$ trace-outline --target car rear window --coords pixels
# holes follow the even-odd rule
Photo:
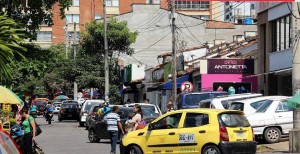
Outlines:
[[[61,105],[61,108],[74,108],[72,109],[78,108],[78,105],[73,103],[69,103],[67,104],[65,103]]]
[[[36,101],[35,100],[34,105],[39,106],[41,105],[46,106],[48,104],[46,102],[42,101]]]
[[[235,113],[223,113],[219,115],[219,119],[221,123],[221,125],[223,125],[227,127],[249,127],[250,125],[248,121],[245,116],[241,115],[243,114]]]
[[[152,110],[154,113],[156,111],[155,106],[146,105],[142,105],[141,107],[142,111],[145,110]]]
[[[230,104],[232,105],[228,108],[231,110],[237,110],[244,111],[244,103],[234,102]]]
[[[88,101],[90,102],[86,102],[84,110],[87,111],[89,111],[92,106],[99,106],[100,102],[92,102]]]
[[[93,112],[97,112],[98,111],[100,107],[99,106],[95,106],[93,109]]]
[[[194,94],[186,95],[185,100],[185,105],[194,106],[198,106],[200,101],[210,98],[210,94],[208,93],[204,93],[206,94]]]
[[[200,106],[198,107],[203,108],[210,108],[211,106],[211,101],[207,102],[200,102]]]
[[[273,101],[271,100],[266,100],[257,110],[256,112],[261,113],[267,112],[265,111],[269,108]]]

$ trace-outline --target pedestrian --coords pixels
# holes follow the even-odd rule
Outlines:
[[[166,113],[172,111],[174,111],[172,100],[170,100],[167,104],[167,109]]]
[[[112,111],[113,112],[108,113],[104,118],[105,123],[106,121],[107,126],[107,130],[111,140],[111,154],[116,154],[116,146],[118,138],[119,128],[124,136],[124,134],[125,134],[122,127],[120,120],[120,116],[118,115],[119,109],[119,107],[117,106],[113,106]]]
[[[131,104],[131,99],[129,97],[125,103],[126,104]]]
[[[102,107],[98,109],[97,113],[99,117],[100,117],[105,114],[105,113],[110,111],[112,109],[109,108],[109,104],[110,103],[106,102],[102,105]]]
[[[22,116],[23,120],[22,125],[24,129],[24,134],[21,147],[22,151],[23,154],[32,154],[32,144],[36,139],[36,127],[34,118],[28,114],[28,109],[26,108],[24,108],[20,110],[20,115]],[[32,127],[32,131],[31,129]]]
[[[135,104],[133,108],[133,112],[136,114],[131,118],[133,119],[129,120],[130,127],[129,131],[133,131],[139,129],[143,129],[141,128],[145,127],[145,123],[143,119],[143,115],[141,107],[139,104]]]
[[[144,101],[144,103],[145,103],[149,104],[150,102],[148,98],[147,97]]]

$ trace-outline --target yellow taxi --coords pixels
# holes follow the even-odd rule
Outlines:
[[[254,136],[253,131],[248,121],[245,117],[242,112],[238,111],[211,109],[188,109],[184,110],[180,110],[169,112],[161,116],[152,122],[146,127],[142,129],[130,132],[124,136],[120,143],[120,150],[121,154],[143,154],[168,153],[184,154],[188,153],[219,154],[233,154],[235,153],[252,154],[256,153],[256,143],[254,140]]]

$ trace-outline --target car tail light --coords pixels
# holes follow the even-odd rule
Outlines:
[[[64,109],[60,109],[60,113],[63,113],[64,111]]]
[[[83,113],[82,111],[81,116],[84,116],[84,112]]]
[[[220,140],[223,141],[229,141],[229,138],[228,133],[226,127],[222,126],[219,128],[220,138]]]
[[[95,115],[93,111],[91,114],[92,119],[93,118],[95,118]]]

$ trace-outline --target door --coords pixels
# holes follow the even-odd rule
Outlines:
[[[293,127],[293,108],[288,106],[287,107],[287,102],[282,102],[280,101],[275,111],[274,116],[276,123],[282,127],[283,133],[288,133]]]
[[[179,153],[183,154],[186,153],[200,153],[201,148],[205,142],[206,138],[208,137],[210,125],[209,124],[209,116],[208,114],[198,113],[186,113],[185,119],[184,120],[183,127],[179,129]]]
[[[178,128],[180,120],[182,116],[182,113],[176,113],[167,116],[158,121],[154,123],[153,124],[153,130],[148,130],[146,137],[145,135],[145,140],[147,144],[146,151],[146,153],[152,154],[153,153],[178,153],[178,147],[179,139]]]
[[[107,132],[107,125],[105,121],[103,119],[104,116],[100,117],[102,118],[98,118],[100,119],[96,121],[95,126],[96,130],[96,134],[99,139],[109,139],[109,136]]]

